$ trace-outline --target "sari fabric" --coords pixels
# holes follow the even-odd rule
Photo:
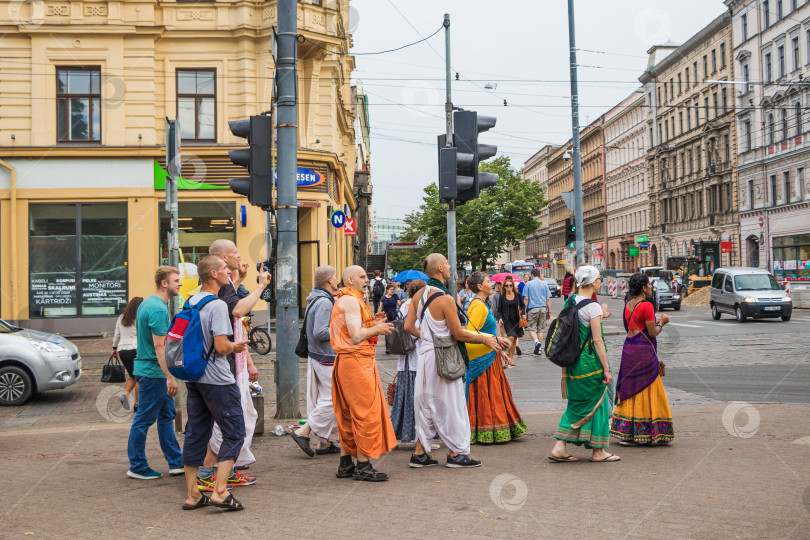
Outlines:
[[[567,406],[555,434],[555,438],[579,446],[583,445],[589,449],[609,447],[610,416],[610,403],[609,388],[603,381],[603,368],[592,341],[583,351],[578,362],[572,367],[563,368],[564,388]],[[580,343],[585,343],[591,332],[591,328],[579,321]]]
[[[617,403],[629,399],[642,391],[654,382],[659,375],[656,339],[650,336],[646,327],[641,327],[639,333],[632,337],[626,337],[623,347],[620,368],[616,388]],[[627,307],[623,319],[625,330],[629,331],[628,315],[632,315],[627,313]],[[640,305],[634,308],[639,309]]]
[[[471,429],[471,443],[491,444],[508,442],[525,434],[527,427],[514,403],[511,392],[511,388],[503,370],[503,359],[497,351],[478,345],[468,346],[468,351],[471,358],[466,377],[467,403]],[[497,328],[494,317],[484,302],[473,301],[469,309],[469,322],[467,328],[471,332],[497,335]]]

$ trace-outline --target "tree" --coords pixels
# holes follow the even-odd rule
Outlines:
[[[489,162],[481,163],[479,171],[499,174],[499,179],[496,185],[481,191],[479,198],[457,207],[457,256],[459,264],[470,263],[473,267],[483,270],[502,253],[523,240],[540,226],[536,218],[548,203],[543,189],[535,182],[523,178],[519,172],[513,168],[509,157],[501,156]],[[436,183],[425,187],[422,206],[405,218],[408,228],[403,236],[414,239],[421,234],[426,234],[428,238],[427,245],[417,250],[407,250],[409,254],[396,257],[411,264],[432,252],[447,253],[446,216],[447,206],[439,202],[439,191]]]

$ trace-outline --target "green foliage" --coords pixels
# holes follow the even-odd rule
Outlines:
[[[522,178],[521,173],[513,168],[508,157],[500,156],[489,162],[481,163],[479,171],[497,173],[499,178],[496,185],[482,191],[479,198],[457,207],[457,255],[459,264],[470,263],[473,267],[485,270],[492,261],[537,229],[539,225],[535,218],[548,203],[543,189],[535,182]],[[428,235],[427,245],[418,249],[389,251],[389,264],[396,271],[421,268],[421,260],[430,252],[447,253],[446,216],[447,206],[439,202],[439,191],[436,183],[425,187],[422,206],[405,218],[408,228],[401,241],[415,241],[420,234]]]

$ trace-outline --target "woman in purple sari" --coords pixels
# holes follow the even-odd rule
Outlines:
[[[646,299],[652,294],[652,285],[647,275],[637,274],[630,279],[629,288],[633,297],[625,307],[623,319],[627,335],[623,348],[620,369],[616,387],[616,407],[613,414],[610,435],[620,440],[621,445],[670,443],[675,438],[670,408],[659,372],[656,338],[670,319],[664,313],[656,322],[653,304]]]

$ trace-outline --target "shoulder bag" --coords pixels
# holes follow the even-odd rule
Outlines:
[[[390,336],[386,336],[390,352],[393,354],[406,356],[412,353],[415,349],[415,343],[411,335],[404,328],[405,321],[400,314],[393,322],[394,327]]]
[[[447,336],[437,336],[433,333],[433,340],[437,373],[442,378],[449,381],[455,380],[463,376],[466,372],[467,366],[461,354],[457,340],[451,335]],[[429,297],[424,304],[420,318],[423,318],[426,311],[430,303],[436,298],[444,295],[444,293],[440,292]],[[424,330],[425,326],[420,326]]]
[[[307,319],[310,310],[321,297],[314,300],[306,310],[303,323],[300,329],[299,338],[295,348],[296,355],[301,358],[308,358],[308,338],[306,333]]]

